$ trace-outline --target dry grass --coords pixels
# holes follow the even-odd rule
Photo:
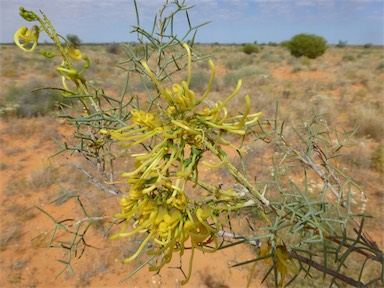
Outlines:
[[[10,245],[17,243],[20,239],[22,235],[22,232],[19,226],[14,225],[10,225],[9,227],[3,228],[0,234],[0,251],[4,251]]]

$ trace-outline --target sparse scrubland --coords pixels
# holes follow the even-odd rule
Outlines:
[[[187,125],[195,120],[180,122],[174,119],[170,122],[185,130],[184,138],[194,149],[171,162],[175,152],[166,154],[168,168],[177,166],[184,156],[190,160],[183,168],[183,177],[196,182],[185,190],[194,193],[188,209],[183,201],[174,196],[175,207],[170,208],[171,218],[184,209],[197,214],[183,218],[184,228],[191,224],[187,217],[201,224],[192,235],[183,259],[168,256],[184,248],[184,242],[173,243],[160,231],[155,241],[144,245],[157,226],[142,233],[128,233],[115,226],[124,220],[125,205],[132,190],[126,188],[126,179],[119,177],[110,181],[96,176],[108,159],[120,159],[112,169],[121,172],[133,171],[144,164],[135,158],[145,154],[138,147],[128,146],[114,150],[98,139],[84,139],[85,135],[99,125],[96,119],[90,126],[68,125],[79,114],[85,122],[89,114],[76,100],[60,95],[62,83],[50,60],[20,51],[13,45],[1,45],[0,138],[1,144],[0,159],[2,214],[0,242],[1,285],[8,287],[59,287],[64,281],[68,287],[122,287],[116,283],[148,260],[144,253],[131,261],[136,252],[142,250],[158,256],[150,268],[156,271],[166,264],[157,276],[143,268],[122,285],[141,287],[179,287],[185,280],[187,287],[246,287],[267,287],[284,285],[298,273],[290,287],[329,287],[334,281],[340,287],[356,286],[374,280],[374,285],[381,285],[383,237],[383,175],[384,171],[383,104],[384,62],[382,47],[364,47],[352,46],[328,47],[324,54],[313,57],[294,57],[284,46],[251,44],[249,51],[242,45],[193,44],[192,55],[203,58],[191,64],[192,74],[183,68],[171,79],[176,83],[189,78],[183,92],[194,90],[198,100],[210,88],[206,111],[219,107],[227,109],[226,105],[216,106],[234,92],[241,78],[243,84],[238,96],[231,99],[228,109],[235,126],[225,120],[210,123],[213,130],[219,127],[220,132],[211,134],[205,125],[212,119],[203,112],[195,112],[202,124],[195,130]],[[140,57],[147,53],[140,44],[119,44],[90,45],[77,43],[83,54],[89,57],[91,65],[86,72],[86,79],[97,95],[103,95],[97,107],[105,107],[123,95],[130,95],[129,109],[146,109],[146,113],[129,112],[125,122],[138,118],[136,124],[159,127],[163,124],[151,118],[152,108],[174,116],[178,109],[194,110],[191,99],[169,108],[154,105],[157,98],[147,98],[163,89],[134,73],[130,74],[129,81],[123,69],[128,54],[132,52]],[[114,137],[117,142],[124,134],[130,141],[139,137],[110,127],[117,127],[113,121],[99,134],[92,134],[108,141]],[[187,170],[195,169],[190,163],[200,156],[208,146],[207,167],[199,167],[198,176]],[[148,222],[142,214],[135,214],[134,228]],[[257,125],[250,119],[248,108],[253,112],[263,112]],[[239,119],[247,119],[253,126],[240,131]],[[108,111],[103,117],[109,116],[127,108],[128,104]],[[100,188],[111,187],[125,196],[119,197]],[[186,275],[195,249],[192,277]],[[187,46],[175,45],[176,56]],[[208,58],[214,62],[216,77],[212,82],[212,65]],[[172,170],[164,178],[181,177]],[[187,133],[196,135],[200,130],[205,133],[201,140]],[[254,197],[246,198],[252,187],[256,187]],[[61,150],[71,150],[51,158],[47,158]],[[340,236],[341,231],[347,231],[352,238]],[[142,141],[143,146],[149,151],[154,147]],[[161,83],[168,87],[170,78],[166,77]],[[117,238],[130,234],[128,238],[110,240],[111,236]],[[49,244],[59,249],[45,249]],[[324,273],[324,267],[335,273]],[[39,45],[49,51],[51,46]],[[167,248],[156,250],[156,245]],[[151,191],[161,188],[150,186]],[[87,229],[79,230],[83,223]]]
[[[208,45],[196,45],[195,49],[212,55],[218,72],[209,100],[219,100],[233,90],[239,77],[243,80],[243,94],[250,94],[253,108],[264,113],[264,117],[273,117],[278,102],[280,116],[286,123],[287,137],[294,137],[289,128],[301,121],[312,119],[315,115],[330,126],[348,131],[357,130],[335,161],[361,185],[367,198],[366,209],[374,218],[367,221],[366,226],[379,246],[383,247],[382,231],[383,183],[383,126],[384,120],[382,95],[384,79],[382,50],[374,47],[368,48],[348,46],[343,48],[330,47],[324,55],[316,59],[296,58],[281,46],[261,46],[260,53],[248,55],[243,52],[241,45]],[[36,58],[22,52],[9,45],[1,45],[1,72],[2,86],[0,98],[1,116],[1,135],[2,211],[1,236],[2,282],[11,287],[44,287],[48,283],[61,283],[61,279],[43,275],[44,267],[54,267],[52,274],[60,270],[60,264],[54,265],[55,257],[42,248],[49,241],[41,236],[50,229],[49,219],[33,207],[47,204],[63,194],[57,183],[76,194],[83,195],[84,206],[92,207],[92,216],[106,215],[117,209],[115,200],[88,183],[87,177],[63,158],[46,159],[60,149],[52,144],[52,137],[60,139],[61,135],[69,135],[72,129],[50,115],[57,112],[56,101],[63,100],[46,92],[37,97],[30,91],[43,87],[54,87],[60,84],[49,67],[48,60]],[[129,256],[135,249],[135,241],[130,244],[113,242],[113,250],[103,262],[103,266],[79,262],[80,272],[68,282],[79,287],[119,281],[127,270],[114,260],[121,255]],[[95,65],[90,68],[88,78],[97,81],[104,80],[104,88],[112,95],[118,95],[125,79],[120,69],[114,66],[123,56],[121,51],[113,49],[108,45],[82,45],[82,51],[87,54]],[[268,178],[270,171],[265,169],[267,160],[274,154],[266,145],[251,149],[248,153],[246,164],[252,167],[255,176]],[[239,287],[244,286],[246,273],[232,269],[231,274],[241,273],[240,280],[233,276],[220,282],[221,276],[212,272],[203,278],[204,272],[197,272],[190,285],[207,285],[212,281],[226,287],[234,287],[232,281],[239,281]],[[210,76],[209,68],[204,61],[195,63],[190,87],[198,93],[204,92]],[[128,92],[140,95],[143,85],[139,79],[132,78],[128,88]],[[95,238],[101,237],[107,243],[108,225],[100,223],[93,234]],[[219,259],[224,267],[241,259],[226,251]],[[96,254],[83,261],[98,263],[97,253],[90,248],[88,253]],[[229,175],[221,168],[216,176],[219,182]],[[161,281],[168,281],[166,285],[173,285],[171,279],[151,282],[154,287],[161,287]],[[232,108],[241,110],[242,101],[235,101]],[[311,183],[309,188],[315,191],[317,183]],[[140,283],[144,273],[134,279]],[[108,280],[102,280],[99,275],[108,275]],[[303,285],[310,285],[303,279]]]

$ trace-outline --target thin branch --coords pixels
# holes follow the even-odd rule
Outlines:
[[[338,273],[335,271],[310,259],[300,255],[293,251],[291,252],[290,253],[291,257],[298,260],[302,263],[304,263],[318,270],[334,277],[354,287],[368,287],[367,285],[359,281],[357,281],[353,279],[342,274]]]
[[[118,190],[112,190],[108,188],[99,181],[94,177],[86,171],[80,166],[66,157],[69,162],[86,175],[88,176],[89,180],[89,182],[93,184],[103,191],[116,195],[120,194],[120,191]]]
[[[367,285],[359,281],[357,281],[349,277],[339,273],[323,265],[303,256],[296,253],[295,251],[290,252],[291,257],[298,260],[302,263],[304,263],[318,270],[334,277],[354,287],[368,287]],[[232,232],[228,232],[223,230],[219,230],[216,234],[216,236],[225,238],[224,237],[236,239],[245,240],[252,245],[260,247],[261,243],[258,239],[254,240],[247,241],[247,238],[241,235]]]
[[[230,238],[242,240],[246,240],[248,241],[246,242],[254,246],[259,247],[260,247],[261,243],[260,240],[256,239],[257,240],[247,240],[248,239],[247,238],[241,235],[235,233],[222,230],[219,230],[216,234],[217,237]]]
[[[101,216],[99,217],[86,217],[82,219],[78,220],[74,223],[69,225],[66,226],[69,227],[70,227],[81,224],[88,221],[99,221],[110,218],[112,217],[108,216]]]

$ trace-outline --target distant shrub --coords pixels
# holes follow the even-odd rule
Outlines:
[[[246,66],[252,65],[254,62],[255,57],[248,57],[243,55],[241,58],[233,57],[225,63],[225,67],[230,70],[235,70],[240,68],[244,68]]]
[[[381,144],[374,152],[372,156],[371,163],[372,168],[378,171],[379,172],[384,172],[384,144]]]
[[[132,49],[133,49],[135,55],[139,58],[144,57],[144,54],[145,56],[147,52],[146,52],[148,48],[144,45],[140,44],[135,44]]]
[[[74,45],[75,48],[78,48],[80,46],[81,42],[80,38],[76,35],[72,34],[68,34],[70,35],[67,35],[67,40]]]
[[[280,55],[276,55],[270,51],[261,55],[260,60],[267,62],[275,63],[280,62],[284,60],[284,57]]]
[[[120,53],[120,45],[117,43],[111,43],[113,44],[109,44],[106,49],[107,52],[112,54],[116,54],[116,55]]]
[[[361,109],[357,115],[355,120],[360,126],[359,130],[357,134],[360,136],[371,138],[379,142],[383,140],[383,130],[384,116],[381,112],[383,108],[380,104],[377,106],[372,106],[366,107]],[[360,96],[359,98],[364,98]]]
[[[377,66],[377,70],[384,72],[384,62],[382,62]]]
[[[305,56],[301,58],[301,61],[300,61],[303,66],[308,66],[306,67],[310,66],[310,61],[309,57]]]
[[[193,90],[198,91],[205,91],[207,87],[207,83],[208,83],[210,78],[210,74],[208,72],[201,70],[196,70],[192,78],[191,79],[190,86]]]
[[[283,45],[288,48],[290,52],[293,56],[298,57],[305,56],[311,59],[314,59],[324,54],[327,48],[327,44],[326,40],[322,37],[311,34],[299,34],[294,36],[291,40]]]
[[[362,58],[366,56],[372,55],[373,51],[372,49],[366,49],[362,51],[358,54],[357,53],[357,58]]]
[[[293,67],[291,71],[291,73],[295,73],[300,72],[306,69],[303,68],[303,66],[297,66],[297,65]]]
[[[356,58],[352,55],[345,55],[342,57],[342,61],[354,61],[355,59]]]
[[[246,67],[244,68],[239,70],[231,71],[226,74],[224,78],[224,82],[229,86],[236,86],[238,82],[238,79],[243,79],[243,81],[246,77],[250,77],[254,79],[265,79],[269,77],[270,75],[269,71],[262,69],[254,67]]]
[[[365,44],[364,44],[363,48],[368,49],[372,47],[374,45],[371,43],[367,43]]]
[[[254,44],[245,44],[242,49],[244,53],[249,55],[255,53],[259,53],[260,51],[260,47],[258,45]]]
[[[28,118],[40,116],[43,116],[56,109],[57,109],[60,103],[70,104],[70,100],[61,96],[59,92],[46,89],[31,91],[40,86],[37,82],[32,82],[26,87],[14,87],[9,90],[0,104],[0,116],[4,118],[12,116],[23,118]]]
[[[347,43],[347,41],[343,41],[339,40],[338,44],[335,46],[338,48],[342,48],[346,47]]]

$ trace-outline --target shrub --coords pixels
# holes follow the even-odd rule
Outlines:
[[[260,47],[258,45],[254,44],[245,44],[242,49],[244,53],[249,55],[255,53],[259,53],[260,51]]]
[[[372,160],[371,164],[372,168],[382,173],[384,172],[384,144],[381,144],[375,151],[372,156]]]
[[[198,91],[203,92],[206,90],[207,86],[206,84],[208,83],[210,78],[210,74],[209,73],[204,71],[205,70],[196,70],[192,78],[191,79],[190,86],[194,91]]]
[[[347,43],[347,41],[343,41],[339,40],[338,44],[335,46],[338,48],[342,48],[346,47]]]
[[[22,118],[27,118],[39,116],[43,116],[56,109],[57,109],[60,103],[69,104],[70,101],[66,98],[62,97],[59,92],[53,90],[43,89],[36,90],[36,87],[42,87],[36,82],[32,81],[25,87],[14,87],[9,90],[3,101],[0,102],[0,116],[5,117],[16,116]]]
[[[70,35],[67,35],[67,39],[69,43],[73,44],[75,48],[79,47],[81,43],[81,42],[80,38],[76,35],[72,34],[68,34]]]
[[[235,70],[240,68],[244,68],[246,66],[252,65],[254,62],[255,58],[253,57],[248,57],[243,55],[241,58],[233,57],[231,57],[231,59],[225,63],[225,67],[230,70]]]
[[[112,43],[114,44],[109,44],[106,49],[107,52],[112,54],[116,54],[116,55],[120,53],[120,45],[117,43]]]
[[[384,62],[382,62],[377,66],[377,70],[384,72]]]
[[[238,81],[238,79],[244,79],[247,77],[251,77],[252,79],[261,78],[265,78],[269,77],[270,73],[267,70],[259,68],[253,67],[245,67],[245,68],[233,71],[228,72],[224,77],[224,81],[228,86],[232,87],[237,85]]]
[[[311,59],[314,59],[324,54],[327,48],[327,44],[326,40],[322,37],[311,34],[299,34],[295,36],[288,42],[285,45],[293,56],[298,57],[305,56]]]
[[[355,59],[356,58],[352,55],[345,55],[342,57],[342,61],[354,61]]]
[[[378,105],[374,105],[362,108],[356,115],[355,118],[356,123],[359,123],[359,129],[357,134],[360,136],[365,137],[371,138],[379,142],[382,141],[383,135],[383,125],[384,117],[380,111],[382,111],[382,105]]]
[[[278,43],[274,42],[270,42],[272,41],[268,42],[268,44],[266,45],[276,47],[278,46]]]
[[[301,61],[300,61],[303,66],[308,66],[306,67],[310,66],[310,61],[309,57],[305,56],[301,58]]]
[[[284,60],[284,57],[280,55],[276,55],[272,52],[270,51],[261,55],[260,60],[262,60],[264,62],[276,63],[280,62]]]

